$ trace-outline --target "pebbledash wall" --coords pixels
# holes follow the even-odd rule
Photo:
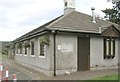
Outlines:
[[[77,71],[77,41],[77,37],[76,35],[66,34],[57,34],[56,37],[56,69],[57,69],[56,73],[57,75],[64,74],[67,72],[65,71],[73,72]],[[41,37],[36,37],[35,39],[31,39],[35,41],[35,57],[31,57],[30,53],[30,49],[28,52],[29,52],[26,57],[23,53],[22,55],[18,54],[15,57],[15,58],[17,62],[22,64],[33,69],[37,70],[46,74],[46,75],[53,76],[54,72],[53,69],[54,71],[54,51],[53,38],[53,34],[49,34],[50,42],[49,46],[47,46],[47,50],[45,58],[42,58],[37,55],[39,55],[38,40]],[[113,59],[104,59],[103,54],[103,38],[101,37],[90,37],[90,64],[91,70],[95,69],[106,68],[113,67],[117,67],[118,63],[118,40],[116,40],[116,51],[115,58]],[[70,47],[69,51],[65,51],[63,47],[67,45],[71,45],[68,47]],[[98,67],[95,66],[97,65]],[[119,42],[120,44],[120,41]],[[120,49],[120,46],[119,47]]]
[[[103,40],[102,36],[101,38],[99,37],[91,37],[90,42],[90,54],[91,52],[90,57],[90,64],[91,70],[97,69],[112,68],[117,68],[118,66],[118,39],[116,39],[115,44],[116,42],[115,46],[116,50],[115,48],[115,57],[112,59],[104,59],[104,54],[103,56],[104,53]]]
[[[35,56],[31,56],[30,53],[30,48],[29,48],[27,56],[26,57],[24,53],[23,55],[24,51],[22,54],[19,54],[15,55],[15,58],[16,62],[31,68],[42,72],[48,75],[51,75],[49,74],[50,72],[49,73],[50,69],[50,65],[51,59],[50,61],[51,55],[54,55],[50,52],[54,51],[51,49],[53,49],[51,43],[53,41],[50,41],[50,45],[46,47],[48,48],[47,49],[45,57],[39,57],[39,45],[38,47],[39,42],[40,41],[38,41],[40,37],[36,37],[33,39],[29,40],[29,42],[32,41],[34,41],[34,48],[35,46],[34,51]],[[52,39],[51,37],[50,39]],[[50,46],[52,47],[49,47]]]
[[[57,63],[56,61],[57,65],[56,63],[57,67],[56,65],[57,69],[57,75],[64,74],[68,71],[68,72],[72,72],[77,71],[77,36],[69,34],[58,34],[56,37],[56,59]],[[68,47],[68,50],[64,50],[67,49],[64,47]]]
[[[67,73],[65,72],[67,71],[72,72],[77,71],[77,47],[76,49],[77,45],[77,36],[67,35],[57,35],[56,38],[56,71],[57,69],[56,74],[58,75]],[[42,58],[38,56],[39,52],[38,54],[39,50],[38,45],[38,39],[41,37],[37,37],[34,39],[29,40],[31,41],[35,41],[35,57],[32,57],[30,54],[30,48],[26,57],[25,54],[19,54],[15,55],[15,58],[16,62],[20,63],[21,64],[31,68],[37,70],[46,74],[46,75],[53,76],[54,74],[54,49],[53,34],[49,34],[50,42],[49,46],[47,46],[47,50],[45,58]],[[63,53],[61,49],[59,51],[58,46],[59,44],[59,48],[63,47],[62,46],[62,43],[64,46],[64,43],[70,43],[73,48],[72,47],[72,52],[64,52],[63,50]]]
[[[120,64],[120,37],[118,41],[118,62],[119,62],[119,64]],[[119,66],[120,66],[120,65]]]

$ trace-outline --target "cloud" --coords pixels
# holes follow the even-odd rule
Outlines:
[[[63,0],[0,0],[0,40],[13,40],[24,34],[29,31],[40,26],[49,21],[63,14],[64,8]],[[105,0],[76,0],[76,10],[87,14],[91,15],[91,10],[89,9],[93,6],[96,8],[96,12],[101,14],[101,12],[100,10],[108,6],[110,7],[110,5],[106,5],[106,4]]]
[[[42,0],[44,1],[38,0],[1,0],[0,3],[0,40],[13,40],[18,37],[31,30],[38,27],[39,25],[43,25],[42,24],[47,22],[53,18],[58,16],[62,12],[62,8],[63,4],[62,5],[61,0],[51,0],[54,2],[51,2],[47,0]],[[52,13],[55,12],[57,13]],[[59,12],[56,12],[57,11]]]
[[[107,2],[107,0],[85,0],[87,1],[83,0],[77,0],[76,3],[77,3],[76,7],[78,11],[91,15],[92,14],[91,9],[91,7],[95,7],[95,10],[96,14],[100,14],[103,18],[104,15],[101,10],[103,10],[107,8],[112,8],[113,4],[111,2]]]

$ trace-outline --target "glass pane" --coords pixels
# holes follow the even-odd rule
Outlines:
[[[46,45],[44,45],[44,54],[46,54]]]
[[[109,41],[107,39],[106,44],[106,55],[109,55]]]
[[[111,55],[114,55],[113,49],[114,47],[113,48],[114,43],[113,45],[113,39],[111,42]]]
[[[27,47],[25,47],[25,54],[27,54]]]
[[[40,56],[43,56],[44,52],[44,45],[40,44]]]
[[[20,54],[22,54],[22,48],[20,48]]]
[[[34,55],[34,43],[35,42],[31,41],[31,55]]]
[[[40,56],[45,56],[46,50],[46,45],[40,44]]]
[[[27,46],[27,55],[29,52],[29,48]]]

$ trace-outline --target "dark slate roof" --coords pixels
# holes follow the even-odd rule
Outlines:
[[[97,19],[96,18],[96,23],[93,23],[92,21],[92,17],[89,15],[85,14],[75,11],[73,11],[73,12],[67,15],[62,15],[45,24],[35,29],[20,37],[15,40],[20,40],[21,38],[25,38],[37,33],[41,32],[43,29],[43,31],[46,30],[54,30],[52,29],[56,30],[60,30],[71,31],[80,32],[95,33],[99,33],[99,27],[104,27],[102,28],[107,27],[109,27],[107,26],[114,25],[120,32],[120,25],[118,25],[114,23],[112,23],[108,21]]]
[[[47,26],[48,29],[56,29],[61,30],[59,29],[66,30],[73,30],[81,32],[86,32],[95,33],[99,33],[99,27],[106,27],[114,23],[109,22],[104,20],[96,19],[96,23],[93,23],[92,21],[92,17],[88,15],[75,11],[71,13],[65,16],[64,16],[56,22],[54,23],[53,21],[53,24]],[[115,25],[116,25],[117,28],[118,26],[119,25],[114,24]]]

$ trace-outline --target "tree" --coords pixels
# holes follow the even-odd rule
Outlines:
[[[105,17],[104,18],[109,21],[119,24],[120,24],[120,13],[119,9],[120,5],[120,0],[119,2],[114,3],[112,3],[116,5],[112,7],[114,8],[109,9],[111,8],[108,9],[107,7],[105,10],[101,10],[104,14],[105,12]]]
[[[117,24],[120,24],[120,19],[118,15],[118,11],[113,8],[109,9],[111,8],[107,9],[107,7],[105,10],[101,10],[104,14],[105,12],[105,17],[104,18],[109,21],[113,22]]]

